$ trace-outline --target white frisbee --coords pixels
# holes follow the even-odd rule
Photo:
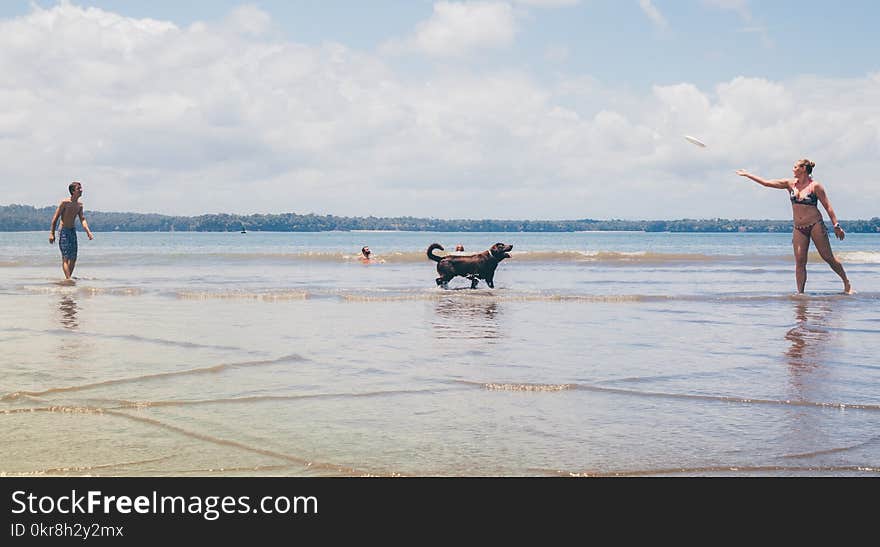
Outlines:
[[[697,145],[697,146],[705,148],[707,145],[698,139],[694,137],[688,135],[684,135],[684,138],[693,144]]]

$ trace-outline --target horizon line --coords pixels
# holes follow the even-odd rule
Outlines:
[[[381,219],[392,219],[409,218],[423,220],[463,221],[528,222],[607,222],[612,221],[635,222],[704,221],[764,221],[781,222],[790,221],[790,219],[714,217],[646,218],[622,218],[618,217],[600,218],[580,218],[558,219],[536,218],[470,218],[460,217],[456,218],[424,217],[409,215],[387,216],[378,216],[374,215],[358,216],[341,215],[330,213],[319,214],[314,212],[304,213],[299,213],[291,211],[276,213],[238,213],[222,212],[191,214],[176,214],[153,212],[121,211],[112,211],[93,209],[91,213],[114,214],[154,215],[166,217],[174,217],[193,218],[202,216],[221,215],[244,217],[259,215],[266,216],[273,216],[290,215],[366,219],[370,218]],[[39,207],[34,205],[11,203],[0,207],[30,207],[36,209],[52,209],[55,205]],[[870,218],[858,219],[845,219],[849,221],[864,222],[880,218],[875,216]]]

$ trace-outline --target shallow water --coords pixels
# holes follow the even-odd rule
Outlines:
[[[506,233],[502,234],[369,233],[250,233],[99,233],[93,242],[81,237],[75,285],[62,285],[58,249],[47,244],[45,233],[0,233],[0,472],[9,475],[393,475],[426,476],[659,475],[877,475],[880,470],[880,369],[876,359],[880,329],[880,235],[853,234],[832,243],[858,293],[844,297],[839,279],[815,254],[811,255],[806,296],[795,296],[789,234]],[[497,241],[513,244],[512,258],[499,264],[493,290],[458,277],[443,291],[424,249],[433,242],[478,251]],[[365,266],[355,256],[365,243],[380,260]]]

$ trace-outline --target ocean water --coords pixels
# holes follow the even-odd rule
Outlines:
[[[0,233],[0,475],[201,476],[720,476],[877,476],[880,472],[880,234],[853,234],[832,243],[858,293],[842,296],[840,280],[813,251],[810,257],[806,295],[796,296],[789,234],[539,233],[97,233],[93,242],[80,233],[74,284],[63,284],[59,252],[44,232]],[[435,240],[451,250],[458,243],[478,253],[497,241],[513,244],[512,257],[498,265],[494,290],[456,277],[445,291],[435,285],[436,270],[424,251]],[[368,244],[378,260],[364,265],[356,256]]]

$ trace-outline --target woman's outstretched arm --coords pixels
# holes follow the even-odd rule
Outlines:
[[[755,175],[754,175],[743,169],[740,169],[735,172],[741,176],[748,178],[764,186],[779,189],[788,189],[790,185],[789,179],[781,179],[767,180]]]

